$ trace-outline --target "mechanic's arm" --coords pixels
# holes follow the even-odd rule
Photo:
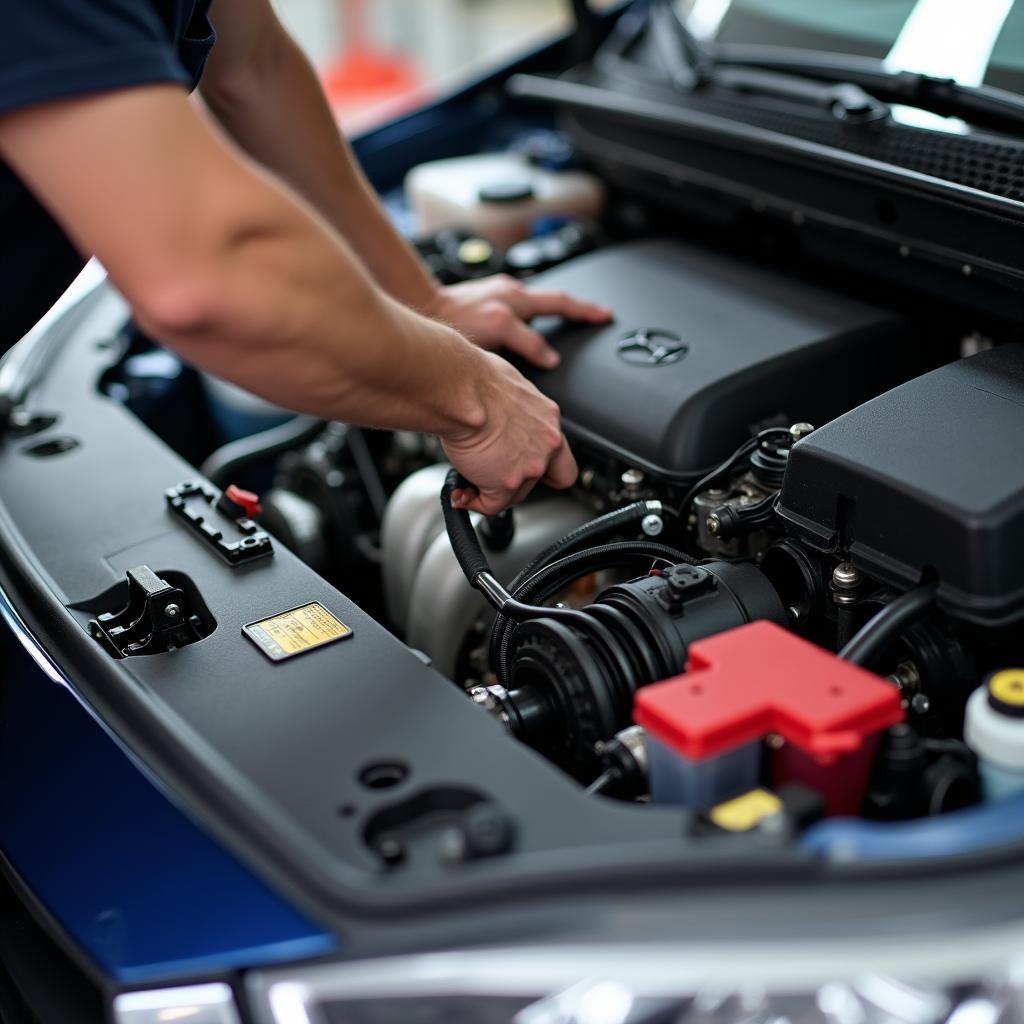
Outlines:
[[[95,253],[132,306],[141,325],[191,362],[282,405],[328,418],[439,434],[454,464],[480,488],[471,506],[489,513],[524,495],[538,478],[565,487],[575,479],[575,464],[558,426],[558,410],[503,360],[476,348],[450,327],[417,314],[378,289],[342,239],[278,181],[248,162],[178,87],[150,86],[40,105],[0,118],[0,154],[48,207],[83,253]]]
[[[611,315],[607,309],[555,291],[529,291],[513,279],[503,276],[443,289],[391,223],[336,124],[312,66],[278,20],[269,0],[217,0],[210,10],[218,36],[201,85],[201,95],[220,122],[245,151],[288,183],[348,240],[378,282],[389,294],[408,306],[452,323],[486,349],[505,345],[542,366],[554,366],[558,355],[525,321],[536,315],[551,314],[592,322],[605,322]]]

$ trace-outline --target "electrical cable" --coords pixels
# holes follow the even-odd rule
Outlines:
[[[615,781],[613,773],[609,770],[605,770],[591,783],[585,788],[584,792],[588,795],[598,795],[605,791],[612,782]]]
[[[866,668],[875,667],[894,641],[910,626],[916,622],[934,603],[936,595],[936,584],[928,583],[902,594],[884,608],[859,630],[840,651],[838,658]]]
[[[662,519],[676,519],[675,510],[664,507],[660,502],[640,501],[612,511],[581,525],[551,544],[534,557],[513,579],[509,585],[509,590],[513,591],[524,581],[551,562],[585,546],[593,546],[595,542],[626,532],[634,524],[641,523],[648,515],[655,515]]]
[[[753,453],[768,438],[778,435],[784,435],[791,440],[793,436],[789,428],[779,427],[772,427],[761,431],[754,437],[745,442],[722,463],[703,477],[691,487],[682,500],[675,515],[682,521],[686,521],[690,506],[695,498],[720,478],[732,472],[738,463]]]

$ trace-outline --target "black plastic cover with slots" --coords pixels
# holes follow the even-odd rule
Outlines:
[[[229,564],[237,566],[273,554],[270,536],[249,518],[231,519],[215,510],[220,494],[215,489],[199,481],[187,481],[166,491],[165,496],[169,509],[201,539],[212,547]]]

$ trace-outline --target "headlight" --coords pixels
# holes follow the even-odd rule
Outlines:
[[[118,1024],[172,1024],[177,1021],[186,1024],[242,1024],[229,984],[220,983],[206,984],[126,993],[117,996],[114,1001],[114,1021]]]
[[[794,944],[695,947],[651,946],[490,950],[346,963],[249,976],[251,1004],[258,1024],[1009,1024],[1021,1018],[1019,992],[1024,972],[1008,965],[1006,951],[1024,949],[1019,931],[1013,936],[974,937],[960,932],[918,941],[861,940],[801,947]],[[890,968],[873,969],[870,964],[884,964],[890,951],[896,951]],[[992,957],[994,946],[1000,946],[1003,958]]]

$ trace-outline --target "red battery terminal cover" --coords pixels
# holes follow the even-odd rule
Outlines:
[[[862,793],[880,732],[905,717],[897,687],[769,622],[758,621],[691,645],[687,673],[641,689],[635,697],[634,719],[656,739],[690,761],[702,761],[775,733],[785,741],[773,755],[775,784],[801,780],[822,790],[831,813],[846,813],[856,806],[858,794]],[[840,791],[836,791],[836,775],[845,777]]]

